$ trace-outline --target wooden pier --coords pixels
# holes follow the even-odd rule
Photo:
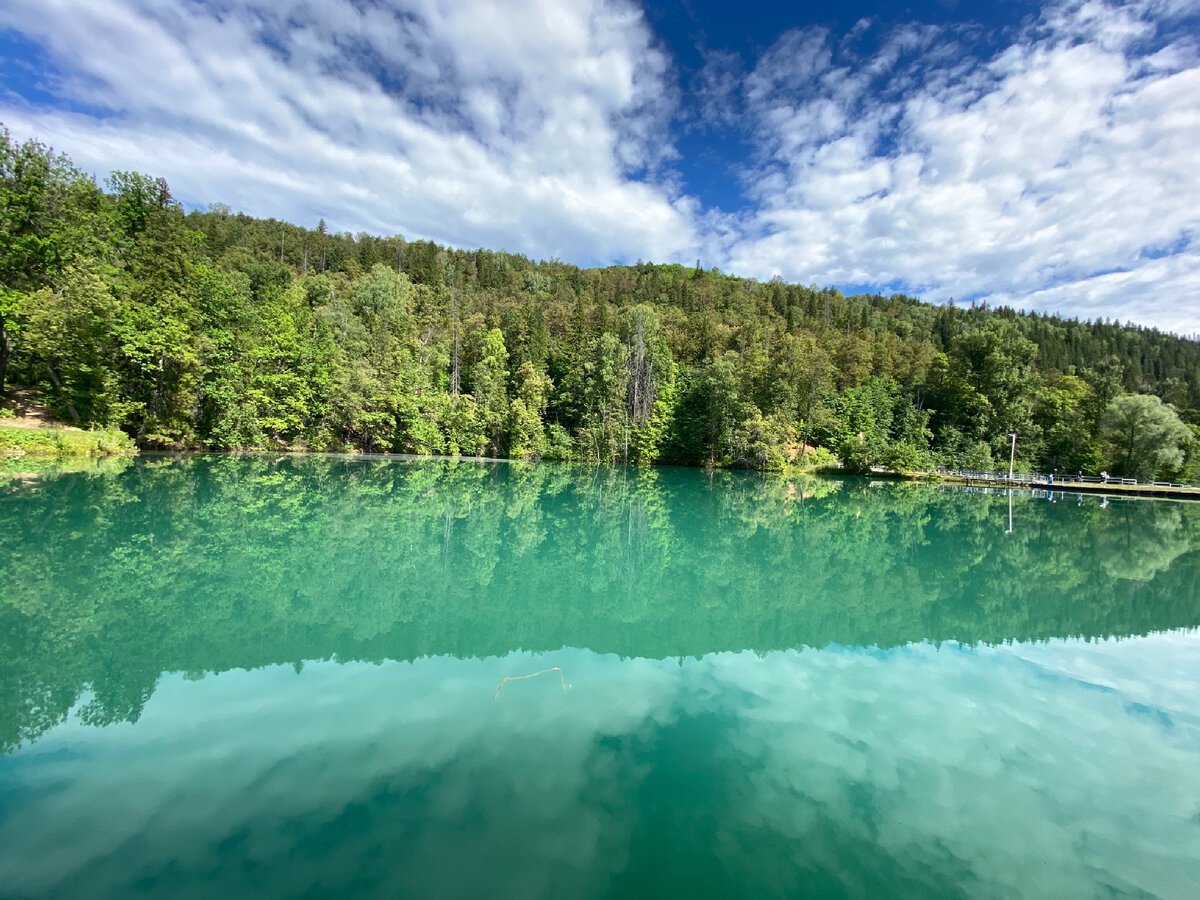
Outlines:
[[[1165,483],[1141,483],[1126,479],[1110,479],[1107,483],[1097,478],[1086,478],[1082,481],[1071,478],[1050,482],[1044,476],[1016,475],[1010,480],[1007,476],[984,473],[939,473],[938,478],[947,483],[975,485],[990,487],[1034,489],[1071,493],[1088,493],[1112,496],[1141,497],[1156,497],[1166,499],[1200,500],[1200,487]]]

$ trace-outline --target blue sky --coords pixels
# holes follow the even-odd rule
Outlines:
[[[590,264],[652,260],[703,264],[741,275],[864,290],[901,290],[935,301],[976,299],[1079,316],[1133,320],[1188,334],[1200,332],[1200,0],[887,4],[596,0],[6,0],[0,10],[0,119],[18,138],[38,137],[98,174],[130,168],[166,176],[178,198],[195,207],[221,202],[250,213],[356,232],[392,233]]]

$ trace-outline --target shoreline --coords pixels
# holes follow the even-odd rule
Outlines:
[[[1107,483],[1064,481],[1049,484],[1027,480],[1012,481],[1002,478],[978,478],[930,472],[873,471],[868,473],[854,473],[828,466],[810,469],[788,467],[780,471],[764,471],[740,468],[691,466],[667,463],[644,466],[597,466],[562,460],[531,460],[491,457],[301,450],[290,448],[241,450],[189,449],[139,449],[126,434],[114,430],[92,431],[69,428],[31,428],[9,427],[0,424],[0,461],[54,462],[58,461],[211,456],[262,456],[280,459],[307,456],[347,460],[408,462],[436,461],[518,465],[535,465],[546,463],[593,468],[676,468],[750,473],[787,478],[804,477],[881,480],[902,482],[975,486],[999,489],[1034,490],[1128,498],[1200,501],[1200,486]]]

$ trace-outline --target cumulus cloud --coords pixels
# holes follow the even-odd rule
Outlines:
[[[1141,320],[1182,332],[1200,327],[1200,249],[1194,242],[1200,227],[1200,171],[1193,160],[1200,137],[1200,60],[1193,38],[1171,34],[1174,11],[1159,3],[1127,4],[1084,3],[1053,7],[1021,31],[1007,48],[987,58],[972,56],[969,36],[946,29],[907,27],[897,30],[868,58],[835,54],[831,37],[822,31],[791,32],[763,55],[744,87],[761,159],[746,183],[758,206],[727,253],[730,270],[821,283],[898,286],[936,300],[970,297],[1079,315]]]
[[[336,229],[407,233],[457,244],[475,244],[588,261],[672,255],[691,243],[692,204],[647,179],[670,157],[668,59],[657,47],[640,11],[622,2],[525,0],[503,5],[443,0],[323,4],[305,0],[187,5],[169,0],[116,0],[102,4],[73,0],[17,0],[0,13],[0,22],[40,45],[57,69],[57,105],[30,105],[9,97],[0,102],[0,116],[14,131],[53,143],[93,170],[133,168],[165,175],[180,198],[199,203],[223,201],[251,212],[313,222],[324,215]]]

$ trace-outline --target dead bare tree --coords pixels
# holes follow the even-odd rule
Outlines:
[[[451,289],[452,321],[453,334],[450,381],[450,391],[453,396],[458,396],[461,388],[461,352],[459,330],[459,318],[458,295],[457,289]]]
[[[647,345],[645,313],[639,311],[634,314],[633,326],[630,333],[627,359],[629,372],[627,404],[630,418],[634,425],[642,425],[650,418],[656,399],[654,381],[653,360]]]

